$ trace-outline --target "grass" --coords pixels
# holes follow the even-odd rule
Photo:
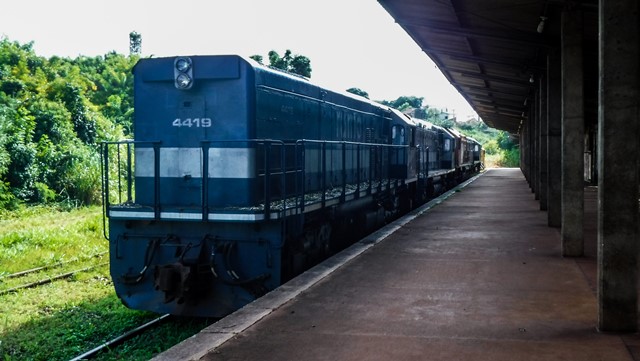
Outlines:
[[[206,319],[184,318],[160,325],[153,333],[146,333],[138,336],[131,340],[121,347],[102,354],[95,358],[95,360],[103,361],[120,360],[131,361],[148,360],[157,354],[169,348],[179,342],[191,336],[210,324],[210,320]]]
[[[136,326],[144,320],[153,318],[153,316],[129,310],[123,307],[113,292],[110,280],[104,274],[108,271],[104,269],[88,274],[83,274],[74,279],[57,282],[52,284],[22,291],[4,296],[0,309],[0,333],[2,340],[0,347],[0,354],[7,360],[67,360],[89,349],[100,341],[113,337],[125,330]]]
[[[48,207],[26,208],[14,213],[0,213],[0,276],[31,268],[43,266],[71,260],[80,257],[86,257],[96,253],[108,250],[108,243],[102,236],[102,224],[101,209],[96,207],[78,209],[67,212]]]
[[[0,296],[0,361],[26,360],[69,360],[109,340],[158,316],[152,313],[130,310],[123,306],[115,294],[109,274],[108,265],[104,265],[87,272],[79,273],[68,279],[56,281],[50,284],[6,294]],[[108,242],[102,235],[101,208],[88,208],[66,211],[52,207],[24,208],[15,213],[0,213],[0,276],[31,268],[57,263],[63,261],[77,260],[69,265],[51,270],[33,277],[45,279],[47,274],[56,274],[105,262],[108,257],[94,258],[89,256],[108,250]],[[207,325],[210,320],[188,319],[163,324],[152,335],[144,334],[131,340],[124,345],[99,356],[97,360],[145,360],[190,336]],[[24,283],[29,279],[12,280],[0,278],[0,290],[13,287],[15,283]]]

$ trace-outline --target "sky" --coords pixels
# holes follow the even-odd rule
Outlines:
[[[311,81],[333,90],[344,90],[354,87],[367,91],[373,100],[394,100],[401,96],[424,97],[423,105],[447,109],[463,120],[475,114],[468,104],[450,84],[431,60],[376,0],[173,0],[0,0],[0,36],[22,43],[34,42],[35,53],[46,58],[54,55],[73,58],[79,55],[92,56],[103,55],[111,51],[129,54],[129,33],[134,30],[142,35],[142,56],[154,56],[236,54],[247,56],[258,54],[266,59],[269,50],[275,50],[282,56],[287,49],[311,59]]]

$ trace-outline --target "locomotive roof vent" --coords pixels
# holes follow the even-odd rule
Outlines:
[[[187,57],[177,57],[174,61],[174,84],[177,89],[185,90],[190,89],[193,85],[193,64],[191,59]]]

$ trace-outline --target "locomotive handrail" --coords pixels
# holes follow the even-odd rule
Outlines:
[[[408,148],[410,145],[399,145],[379,143],[356,142],[352,141],[335,141],[323,140],[303,139],[299,139],[294,142],[299,143],[316,143],[339,144],[356,145],[379,146],[391,148]]]
[[[219,140],[206,139],[200,142],[202,161],[201,200],[193,205],[199,208],[201,215],[198,219],[209,221],[211,207],[223,210],[225,205],[213,204],[210,195],[213,175],[219,170],[210,168],[210,148],[243,144],[247,147],[260,151],[255,161],[262,160],[261,164],[253,163],[258,177],[262,179],[259,187],[253,190],[261,189],[263,203],[238,207],[240,211],[256,211],[255,206],[259,206],[265,220],[273,218],[274,213],[283,218],[302,212],[317,199],[321,207],[327,206],[329,200],[337,199],[339,203],[345,203],[348,191],[355,198],[360,197],[365,185],[367,195],[380,191],[391,188],[391,166],[398,163],[408,145],[395,145],[389,144],[307,139],[289,140],[263,139]],[[160,219],[166,206],[161,201],[161,169],[160,152],[163,142],[126,140],[101,142],[103,194],[103,218],[109,217],[111,209],[127,212],[148,210],[154,219]],[[135,157],[141,154],[131,149],[137,145],[149,145],[153,154],[146,154],[147,163],[153,161],[153,170],[147,169],[149,180],[154,186],[149,191],[148,202],[136,203],[134,192],[136,180]],[[312,189],[307,189],[307,177],[314,172],[308,168],[307,150],[310,145],[318,146],[318,152],[313,161],[319,168],[316,172],[321,173]],[[111,195],[111,176],[115,172],[117,180],[117,196],[115,187]],[[337,161],[331,169],[327,169],[329,154]],[[116,168],[110,170],[110,162],[115,156]],[[116,153],[109,155],[111,146]],[[361,163],[368,158],[369,165]],[[114,196],[117,203],[111,202]],[[363,175],[367,178],[363,184]],[[120,146],[127,146],[124,151]],[[334,181],[338,183],[336,189]]]
[[[100,143],[101,169],[102,192],[101,193],[103,213],[103,236],[108,240],[109,238],[107,234],[106,219],[108,216],[108,212],[111,206],[109,180],[110,182],[109,171],[109,153],[108,149],[109,145],[117,145],[117,156],[116,160],[118,169],[121,169],[121,162],[120,145],[127,145],[127,155],[126,160],[127,164],[126,168],[127,178],[127,201],[122,203],[122,179],[118,175],[118,200],[120,204],[133,204],[133,181],[132,177],[134,164],[132,163],[131,146],[138,144],[149,144],[156,148],[163,142],[159,141],[137,141],[130,139],[124,139],[116,141],[104,141]],[[159,182],[156,176],[156,181],[154,184],[154,193],[159,193]],[[155,163],[159,165],[158,152],[153,151],[156,155]],[[159,204],[155,204],[154,207],[157,208]]]
[[[304,197],[306,193],[305,188],[306,181],[305,176],[306,174],[304,152],[302,153],[303,157],[301,163],[298,157],[298,147],[307,144],[317,144],[321,145],[321,156],[320,160],[322,167],[321,198],[322,207],[326,207],[326,194],[327,190],[326,177],[326,161],[327,145],[341,145],[342,161],[341,166],[342,190],[340,196],[340,202],[344,202],[346,198],[347,175],[346,172],[346,145],[356,146],[356,167],[358,171],[356,173],[356,189],[355,194],[359,196],[360,193],[361,147],[365,146],[370,149],[380,149],[384,148],[391,149],[408,149],[410,145],[400,145],[346,141],[335,141],[307,139],[300,139],[295,141],[296,145],[296,158],[297,170],[302,163],[302,178],[299,204],[299,208],[304,212],[305,204]],[[377,191],[381,191],[383,176],[382,178],[384,164],[379,162],[380,169],[378,169],[376,173],[380,174]],[[368,187],[367,194],[371,194],[373,182],[373,172],[369,171]],[[390,179],[390,173],[386,171],[387,177],[387,189],[391,188]],[[391,163],[391,154],[389,154],[389,163]]]
[[[280,182],[281,189],[285,191],[283,197],[283,213],[288,210],[286,199],[286,169],[285,156],[286,152],[285,147],[287,144],[284,140],[268,139],[247,139],[245,140],[207,140],[201,141],[203,149],[203,173],[202,180],[203,184],[202,205],[203,220],[208,220],[209,202],[209,191],[208,181],[210,173],[208,163],[208,148],[212,143],[219,144],[235,144],[242,143],[260,145],[265,145],[264,168],[264,182],[263,186],[264,194],[264,206],[263,213],[266,220],[271,219],[271,208],[272,204],[271,193],[271,173],[270,154],[272,145],[277,145],[282,146],[282,150],[280,158],[281,169]]]

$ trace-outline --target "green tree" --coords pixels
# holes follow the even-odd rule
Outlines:
[[[288,71],[288,67],[291,60],[291,51],[287,49],[285,52],[284,56],[280,57],[280,56],[277,52],[273,50],[269,51],[268,56],[270,66],[279,69],[283,70]]]
[[[503,131],[499,131],[499,133],[497,137],[497,141],[500,148],[505,150],[509,150],[513,149],[514,145],[514,143],[511,139],[509,133]]]
[[[122,126],[132,114],[132,84],[130,70],[137,59],[112,53],[103,57],[70,59],[57,57],[46,59],[35,54],[31,44],[22,45],[2,37],[0,41],[0,208],[12,208],[19,202],[46,202],[66,200],[84,204],[99,202],[100,189],[98,153],[95,144],[100,141],[123,138]]]
[[[142,35],[134,31],[133,31],[129,34],[130,42],[130,55],[140,55],[142,51]]]
[[[133,81],[132,70],[139,59],[138,55],[128,57],[112,52],[103,57],[89,58],[78,58],[78,64],[91,80],[94,86],[88,93],[89,100],[96,105],[99,111],[111,121],[121,126],[124,130],[126,134],[132,134],[133,117],[134,113],[133,106]]]
[[[486,154],[491,155],[497,154],[500,150],[497,143],[496,139],[492,139],[487,142],[483,144]]]
[[[311,71],[312,71],[310,63],[310,59],[304,56],[299,55],[295,55],[291,60],[289,64],[288,70],[293,73],[309,78],[311,77]]]
[[[346,90],[347,92],[361,96],[365,98],[369,99],[369,94],[365,91],[359,88],[350,88]]]
[[[278,69],[303,76],[309,78],[311,77],[312,68],[310,59],[302,55],[292,55],[291,50],[287,49],[282,57],[274,50],[269,51],[268,56],[269,62],[269,66]],[[261,64],[263,64],[263,57],[260,55],[252,55],[251,58]]]
[[[263,56],[259,55],[253,55],[249,57],[254,60],[260,64],[263,64],[264,66],[263,60]]]
[[[96,127],[95,120],[90,118],[86,108],[84,97],[82,93],[82,89],[78,86],[67,81],[61,89],[61,96],[60,100],[64,103],[71,114],[72,122],[77,135],[82,141],[88,144],[94,144],[96,139]]]
[[[399,96],[396,100],[392,101],[380,101],[380,103],[400,110],[409,108],[413,108],[417,109],[422,107],[422,103],[424,99],[423,97],[407,96]]]

